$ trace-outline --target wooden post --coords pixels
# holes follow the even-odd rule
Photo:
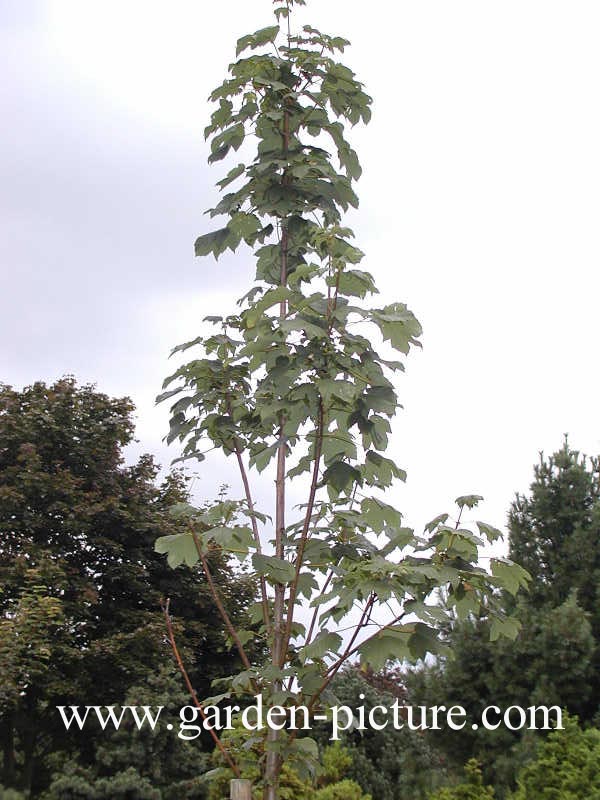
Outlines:
[[[232,779],[230,782],[230,800],[252,800],[252,788],[250,780],[242,779]]]

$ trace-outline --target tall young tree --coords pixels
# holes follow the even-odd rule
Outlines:
[[[208,555],[215,547],[250,562],[260,581],[259,636],[271,654],[267,665],[252,664],[244,645],[253,635],[235,630],[224,603],[219,604],[223,621],[246,667],[233,681],[229,692],[262,693],[269,704],[305,703],[312,711],[333,702],[328,687],[343,664],[355,655],[376,667],[389,658],[417,657],[437,647],[437,611],[425,602],[437,588],[445,587],[462,615],[485,604],[494,618],[494,635],[515,633],[515,623],[496,610],[495,587],[519,590],[525,574],[506,560],[492,562],[492,576],[477,565],[479,537],[459,523],[462,511],[476,506],[478,497],[459,498],[458,520],[440,514],[427,526],[425,539],[402,525],[401,513],[381,498],[405,472],[386,455],[392,419],[399,405],[392,377],[405,366],[390,353],[406,356],[419,342],[421,326],[403,302],[372,306],[365,299],[377,292],[372,274],[359,268],[363,256],[341,216],[359,203],[353,187],[361,172],[358,157],[348,140],[346,126],[369,122],[371,101],[352,71],[336,59],[349,42],[306,25],[298,30],[293,13],[305,0],[275,0],[275,24],[239,39],[227,79],[209,97],[216,106],[205,132],[211,141],[211,164],[239,151],[254,154],[234,166],[218,184],[223,194],[209,216],[223,219],[220,227],[197,238],[196,255],[213,257],[248,246],[256,258],[256,279],[231,315],[206,318],[215,330],[175,349],[201,348],[201,355],[178,369],[166,382],[161,399],[174,398],[169,438],[184,441],[183,458],[205,459],[205,450],[219,450],[237,462],[244,494],[241,501],[222,502],[207,513],[180,508],[189,521],[188,533],[158,540],[157,547],[175,563],[200,561],[211,584]],[[263,767],[265,800],[276,800],[282,761],[311,753],[311,742],[286,731],[268,730]],[[250,472],[270,469],[274,476],[273,521],[257,511]],[[306,499],[299,515],[290,518],[285,498],[290,480],[305,481]],[[491,540],[500,534],[490,526],[479,524],[480,535]],[[352,627],[345,637],[339,632],[346,624]],[[231,767],[239,774],[241,766],[231,759]]]

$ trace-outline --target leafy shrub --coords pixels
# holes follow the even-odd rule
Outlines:
[[[600,800],[600,730],[593,728],[584,730],[579,727],[576,717],[563,717],[564,729],[553,731],[539,748],[536,760],[522,769],[517,778],[518,788],[512,800]]]
[[[483,783],[482,773],[478,763],[475,759],[471,759],[465,767],[466,779],[464,783],[451,787],[445,787],[439,790],[430,796],[430,800],[493,800],[494,796],[494,789],[490,786],[484,786]]]
[[[371,795],[364,795],[361,788],[354,780],[345,779],[329,785],[316,791],[314,795],[314,800],[372,800]]]
[[[161,800],[162,796],[160,790],[153,788],[149,780],[140,776],[138,772],[133,767],[109,777],[97,779],[89,772],[72,765],[65,775],[55,778],[45,796],[45,800]]]
[[[6,789],[0,784],[0,800],[25,800],[25,796],[24,794],[13,789]]]

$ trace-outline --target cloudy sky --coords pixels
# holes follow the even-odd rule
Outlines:
[[[476,491],[487,498],[479,517],[502,527],[514,491],[527,489],[538,450],[553,451],[568,431],[573,445],[587,452],[600,452],[598,353],[600,166],[600,106],[598,102],[600,6],[596,0],[407,0],[367,3],[350,0],[310,0],[306,20],[326,31],[347,36],[353,45],[346,58],[374,98],[374,122],[353,137],[365,170],[358,187],[362,207],[350,220],[386,301],[404,300],[424,324],[424,350],[411,356],[399,390],[405,409],[396,425],[393,453],[410,477],[394,498],[409,522],[419,526],[450,505],[455,496]],[[113,395],[130,395],[137,405],[138,443],[128,455],[150,450],[165,465],[178,454],[161,443],[167,427],[167,409],[154,407],[171,347],[198,334],[203,314],[230,310],[254,275],[248,256],[200,261],[193,259],[193,240],[209,228],[202,211],[214,202],[222,165],[208,169],[202,131],[208,117],[207,93],[221,81],[239,36],[271,23],[269,0],[170,0],[0,0],[0,264],[0,380],[18,386],[71,373]],[[218,483],[227,479],[238,492],[229,462],[197,467],[199,496],[211,497]]]

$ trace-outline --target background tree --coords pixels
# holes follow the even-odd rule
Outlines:
[[[475,717],[489,704],[505,707],[516,704],[526,707],[533,704],[559,705],[586,720],[592,720],[598,709],[598,674],[600,631],[596,598],[600,542],[600,503],[598,493],[598,461],[582,457],[565,442],[560,450],[550,457],[541,457],[535,468],[529,496],[517,495],[509,514],[510,557],[525,564],[534,578],[530,592],[519,599],[518,615],[524,626],[514,642],[489,644],[489,621],[472,619],[454,625],[448,638],[453,657],[415,675],[410,679],[414,698],[434,701],[442,696],[446,702],[459,702]],[[501,797],[514,785],[516,773],[533,755],[532,737],[500,727],[496,732],[465,730],[459,738],[443,731],[431,735],[456,772],[472,755],[482,762],[486,779],[493,783]],[[515,607],[511,595],[504,597],[506,608]]]
[[[197,238],[195,254],[217,256],[246,244],[255,250],[256,281],[229,316],[207,318],[214,331],[176,348],[179,352],[196,345],[202,352],[167,379],[161,399],[174,398],[169,438],[183,441],[183,457],[203,459],[207,451],[219,450],[238,464],[244,499],[216,504],[208,514],[188,507],[188,533],[159,539],[156,547],[175,563],[200,561],[210,582],[206,556],[216,548],[251,564],[261,583],[259,646],[268,648],[269,664],[252,664],[244,645],[254,638],[236,630],[216,591],[215,600],[246,669],[232,681],[231,693],[264,694],[266,705],[304,702],[311,710],[331,704],[330,684],[343,664],[356,654],[376,668],[390,658],[418,657],[437,647],[439,619],[426,601],[438,588],[447,587],[449,600],[464,615],[484,604],[493,620],[494,635],[514,635],[518,626],[497,607],[495,589],[505,585],[516,593],[527,575],[505,559],[493,560],[490,574],[478,565],[478,545],[500,533],[481,523],[478,536],[460,522],[463,510],[475,507],[479,497],[459,497],[456,519],[441,514],[428,525],[424,539],[402,525],[400,512],[384,502],[382,493],[405,474],[385,453],[398,400],[392,378],[405,367],[394,355],[404,356],[418,343],[422,328],[403,302],[374,307],[366,299],[377,292],[372,274],[357,268],[363,257],[341,216],[358,202],[353,185],[362,171],[344,126],[369,121],[371,100],[351,70],[336,59],[349,42],[307,26],[294,30],[291,15],[304,0],[275,0],[276,23],[239,39],[227,79],[209,97],[216,106],[205,133],[211,140],[211,164],[237,151],[249,155],[218,182],[223,195],[209,216],[222,218],[220,227]],[[270,729],[261,762],[265,800],[276,800],[283,762],[316,752],[308,740]],[[262,471],[272,466],[275,489],[272,522],[257,513],[248,468]],[[285,498],[290,480],[306,476],[306,498],[298,515],[292,518]],[[299,612],[308,604],[314,617],[305,624]],[[337,630],[346,624],[353,628],[345,640]]]
[[[580,606],[595,617],[599,616],[600,580],[600,466],[598,458],[589,458],[570,447],[566,436],[562,448],[549,457],[540,456],[540,460],[534,469],[534,477],[529,496],[518,494],[509,513],[509,539],[511,556],[519,561],[530,573],[533,579],[527,602],[536,607],[547,605],[555,607],[564,602],[575,589]]]
[[[524,564],[533,577],[532,590],[527,602],[533,608],[557,607],[575,592],[578,605],[588,614],[595,643],[592,661],[593,667],[584,695],[586,701],[580,708],[568,703],[568,707],[583,720],[588,720],[596,714],[600,705],[600,459],[587,457],[570,447],[566,436],[562,448],[547,459],[540,455],[540,462],[535,468],[535,479],[531,486],[530,497],[518,495],[509,515],[510,549],[511,557]]]
[[[66,765],[55,756],[56,771],[48,792],[44,794],[44,800],[111,800],[122,797],[126,800],[205,800],[208,787],[203,775],[210,769],[210,753],[202,750],[202,742],[197,740],[186,741],[167,731],[159,724],[154,731],[147,725],[138,731],[132,719],[127,717],[118,731],[95,731],[93,762],[83,765],[75,759]],[[174,667],[164,666],[157,672],[148,676],[142,685],[129,687],[123,704],[138,706],[165,707],[160,718],[177,720],[181,708],[189,704],[189,699],[181,682],[179,673]]]
[[[182,646],[198,689],[207,692],[212,678],[231,672],[237,657],[214,621],[216,610],[206,583],[193,568],[181,567],[175,574],[152,549],[156,536],[182,529],[168,511],[175,503],[189,499],[183,479],[174,473],[157,486],[157,468],[148,455],[129,467],[123,464],[122,449],[133,436],[132,405],[128,399],[112,399],[88,386],[78,387],[71,377],[49,386],[39,382],[20,391],[2,385],[0,392],[0,715],[3,762],[1,784],[38,793],[48,784],[59,751],[84,766],[96,763],[98,730],[85,729],[82,734],[65,730],[55,705],[122,703],[129,689],[152,679],[162,665],[174,663],[165,636],[160,600],[169,595]],[[211,557],[212,570],[234,618],[239,618],[255,590],[251,579],[233,573],[217,555]]]

